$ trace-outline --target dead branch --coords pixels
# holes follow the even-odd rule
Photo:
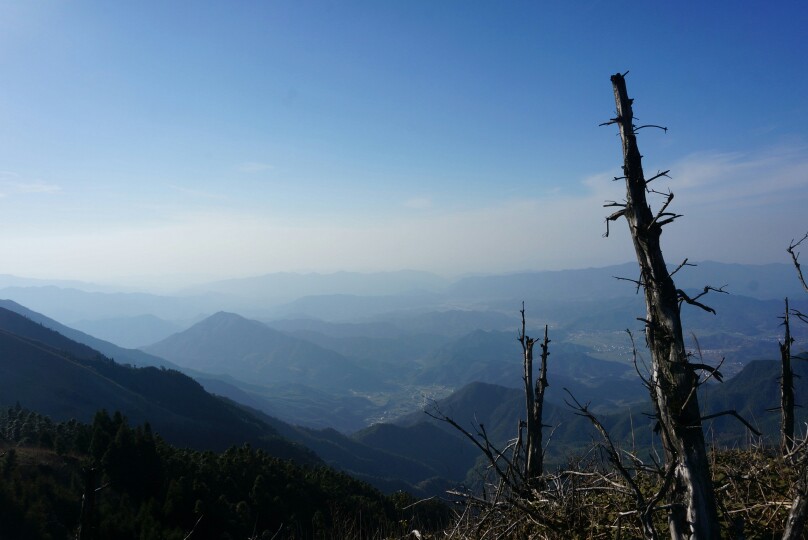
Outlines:
[[[632,348],[632,357],[634,368],[643,384],[649,391],[653,392],[652,383],[649,378],[643,375],[640,370],[638,364],[638,355],[634,338],[632,333],[629,328],[625,330],[629,336],[631,342]],[[643,366],[647,372],[649,371],[648,367],[643,360]]]
[[[615,279],[623,281],[628,281],[634,283],[637,287],[638,289],[642,287],[645,283],[641,280],[616,276],[611,276]]]
[[[603,236],[608,238],[609,234],[609,221],[615,221],[621,217],[625,215],[627,209],[623,208],[606,217],[605,221],[606,223],[606,231]]]
[[[683,262],[678,265],[670,274],[671,278],[674,275],[685,266],[690,266],[694,267],[697,265],[690,263],[692,264],[688,264],[688,260],[686,257]]]
[[[699,382],[699,385],[704,384],[710,377],[714,377],[718,382],[723,382],[723,376],[719,371],[718,367],[714,367],[703,363],[689,363],[690,369],[697,370],[707,371],[709,374],[705,379]]]
[[[646,124],[648,125],[643,125],[638,127],[634,127],[633,130],[635,133],[640,130],[646,128],[656,128],[662,130],[663,130],[666,134],[668,129],[667,127],[659,126],[660,125]]]
[[[184,538],[184,540],[189,540],[193,535],[204,516],[202,513],[192,528],[189,532]],[[277,531],[273,537],[277,536]],[[281,524],[282,528],[283,524]],[[278,532],[280,532],[280,528],[279,530]]]
[[[800,320],[805,323],[808,323],[808,315],[803,313],[800,311],[796,309],[791,309],[791,315],[798,318]]]
[[[675,215],[665,211],[673,200],[674,195],[671,191],[666,194],[666,199],[659,211],[653,219],[648,225],[649,228],[655,226],[659,221],[661,217]]]
[[[604,441],[601,447],[607,454],[610,461],[624,481],[628,488],[603,476],[606,481],[614,488],[626,494],[632,494],[635,502],[635,508],[645,538],[652,540],[657,540],[658,534],[654,526],[652,518],[654,507],[650,505],[629,470],[625,467],[615,446],[608,432],[599,420],[588,410],[588,406],[580,403],[566,387],[565,390],[575,404],[576,414],[586,417],[600,434]],[[660,500],[665,495],[661,493],[656,500]]]
[[[701,417],[702,420],[707,420],[715,418],[722,416],[733,416],[746,426],[754,435],[759,437],[763,434],[756,429],[735,410],[729,410],[707,415]]]
[[[714,367],[703,363],[704,362],[696,363],[690,362],[691,369],[698,369],[703,371],[707,371],[708,375],[703,379],[699,381],[698,385],[700,386],[706,383],[711,378],[715,378],[719,383],[723,382],[723,375],[721,374],[720,369],[725,361],[725,357],[722,357],[718,365]],[[696,351],[700,360],[703,360],[703,356],[700,344],[698,338],[692,331],[691,336],[696,346]],[[692,353],[688,353],[689,358],[693,356]]]
[[[800,240],[796,242],[793,239],[786,251],[790,254],[793,263],[797,272],[799,280],[806,292],[808,292],[808,286],[802,272],[800,263],[798,261],[799,253],[794,250],[801,245],[808,237],[808,233],[806,233]]]
[[[519,487],[507,473],[507,470],[502,469],[498,463],[503,454],[494,455],[495,448],[490,443],[487,439],[487,436],[478,431],[477,435],[483,438],[482,443],[472,434],[461,426],[449,416],[443,414],[436,409],[435,412],[425,411],[427,415],[434,419],[448,423],[462,434],[469,440],[484,454],[488,461],[490,466],[499,478],[507,484],[512,490],[517,491]],[[521,476],[522,472],[515,470],[516,474]],[[512,463],[505,458],[509,465]],[[480,424],[481,427],[485,427]]]
[[[661,177],[666,177],[670,178],[669,174],[670,170],[666,170],[666,171],[659,172],[655,175],[648,179],[646,179],[646,185],[655,180]]]
[[[675,289],[679,299],[679,304],[680,310],[683,301],[691,305],[693,305],[713,314],[717,314],[714,309],[699,302],[697,300],[711,291],[727,294],[729,293],[723,289],[726,285],[717,288],[710,286],[705,286],[702,292],[691,298],[681,289]]]
[[[639,279],[626,278],[617,276],[611,276],[615,279],[623,281],[628,281],[634,283],[636,286],[635,294],[639,293],[640,289],[649,286],[642,278],[642,274]]]

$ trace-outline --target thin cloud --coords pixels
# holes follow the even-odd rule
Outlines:
[[[683,159],[672,168],[672,180],[662,179],[679,196],[689,205],[695,206],[708,205],[726,208],[744,208],[773,205],[793,202],[795,196],[803,199],[808,193],[808,147],[783,146],[769,148],[763,151],[746,153],[704,153],[694,154]]]
[[[668,211],[684,214],[682,218],[665,228],[663,247],[667,259],[716,260],[725,262],[752,263],[787,262],[784,251],[790,238],[806,228],[804,209],[808,203],[808,146],[783,145],[758,151],[723,153],[696,153],[671,164],[670,178],[658,178],[650,186],[660,192],[673,191],[675,198]],[[625,187],[613,186],[607,199],[623,200]],[[660,197],[649,197],[652,211],[658,210],[663,201]],[[648,171],[649,178],[654,171]]]
[[[578,195],[546,192],[529,199],[515,198],[490,202],[487,206],[450,210],[423,196],[398,203],[398,207],[431,205],[428,212],[404,211],[387,213],[381,218],[375,213],[302,214],[295,219],[216,205],[199,212],[179,209],[170,219],[101,229],[32,231],[22,240],[10,231],[0,231],[0,240],[7,251],[19,254],[14,260],[73,269],[75,275],[90,275],[101,267],[106,275],[184,273],[204,268],[213,275],[228,278],[236,267],[242,275],[306,268],[318,271],[424,269],[451,275],[472,272],[505,272],[520,269],[551,269],[592,267],[628,261],[634,257],[628,228],[622,219],[612,224],[609,237],[604,239],[605,218],[612,209],[602,207],[605,201],[625,198],[625,184],[613,181],[616,171],[607,171],[578,180],[585,189]],[[685,215],[664,228],[663,249],[667,260],[673,264],[683,259],[749,263],[788,262],[785,248],[792,237],[805,232],[804,208],[808,202],[808,148],[774,148],[764,152],[695,154],[671,164],[671,178],[661,178],[651,185],[664,192],[669,186],[676,195],[670,210]],[[659,210],[659,198],[652,201],[653,210]],[[25,274],[23,267],[9,269]]]
[[[61,191],[61,187],[55,184],[46,182],[39,180],[27,180],[17,173],[6,171],[0,172],[0,197],[4,197],[16,195],[35,194],[53,194]]]

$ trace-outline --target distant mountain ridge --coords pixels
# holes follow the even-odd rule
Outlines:
[[[112,291],[106,287],[95,287],[67,281],[31,280],[13,277],[0,281],[0,298],[7,298],[66,323],[152,315],[170,322],[197,320],[221,310],[232,311],[263,320],[294,317],[313,317],[339,322],[358,322],[372,315],[411,310],[418,312],[454,309],[503,309],[525,300],[534,306],[534,311],[546,318],[552,315],[551,311],[536,310],[539,305],[558,306],[566,302],[596,298],[605,299],[632,296],[633,285],[613,277],[635,278],[636,264],[628,263],[609,267],[552,271],[536,271],[446,279],[426,272],[411,271],[374,273],[340,272],[332,274],[304,274],[282,273],[208,283],[169,295]],[[706,261],[682,269],[675,276],[677,286],[683,289],[701,290],[705,285],[723,286],[733,294],[764,300],[803,295],[790,264],[746,265],[728,264]]]
[[[384,296],[419,291],[433,291],[440,290],[448,284],[449,280],[425,271],[404,270],[398,271],[368,273],[352,272],[318,273],[301,273],[281,272],[252,277],[232,279],[213,282],[188,288],[183,292],[195,294],[211,292],[264,300],[287,301],[305,296],[329,294]]]
[[[127,348],[136,348],[152,344],[186,328],[179,323],[165,320],[150,314],[145,314],[126,317],[115,317],[96,320],[82,320],[71,322],[72,327],[91,335]]]
[[[318,388],[340,389],[359,388],[380,384],[378,378],[355,362],[335,352],[275,330],[264,324],[232,313],[219,312],[189,328],[143,349],[147,352],[166,358],[183,367],[214,374],[226,374],[241,380],[265,384],[299,383]]]
[[[447,292],[450,297],[475,297],[480,299],[503,298],[529,298],[542,297],[549,301],[599,298],[603,299],[632,295],[633,285],[614,277],[635,279],[638,271],[636,263],[625,264],[596,268],[527,272],[462,278],[450,285]],[[785,263],[777,263],[761,265],[748,265],[721,263],[710,261],[692,263],[681,269],[674,277],[677,287],[683,289],[702,289],[706,284],[718,287],[725,285],[730,293],[758,299],[781,299],[787,296],[796,297],[804,294],[796,278],[793,266]]]
[[[211,309],[211,305],[215,305],[214,300],[206,297],[178,297],[145,293],[121,292],[89,292],[72,288],[65,288],[53,286],[39,286],[35,287],[8,287],[0,289],[0,298],[7,298],[38,312],[43,313],[58,320],[68,322],[86,319],[95,319],[121,317],[149,314],[170,320],[181,319],[191,319]]]

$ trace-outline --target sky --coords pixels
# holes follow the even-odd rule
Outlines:
[[[243,277],[282,271],[304,272],[426,270],[447,276],[603,266],[634,258],[625,222],[617,222],[606,239],[603,202],[624,199],[625,187],[614,181],[623,160],[616,126],[599,127],[615,114],[610,75],[625,71],[638,122],[668,126],[638,132],[647,176],[670,168],[672,172],[656,186],[676,193],[672,209],[685,216],[664,230],[662,247],[670,264],[683,259],[746,263],[790,262],[784,248],[808,230],[808,128],[808,3],[793,1],[639,2],[441,1],[139,1],[1,1],[0,11],[0,274],[104,282],[163,282]]]

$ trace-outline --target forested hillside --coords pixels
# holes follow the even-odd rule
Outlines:
[[[414,499],[403,493],[388,497],[360,481],[322,466],[307,467],[275,456],[249,445],[234,446],[222,453],[175,448],[162,440],[148,424],[132,427],[120,413],[98,412],[90,425],[72,420],[60,423],[18,406],[0,411],[0,531],[6,540],[74,538],[167,538],[269,538],[378,537],[382,535],[402,535],[412,528],[436,529],[448,523],[448,508],[439,503],[414,504]]]

